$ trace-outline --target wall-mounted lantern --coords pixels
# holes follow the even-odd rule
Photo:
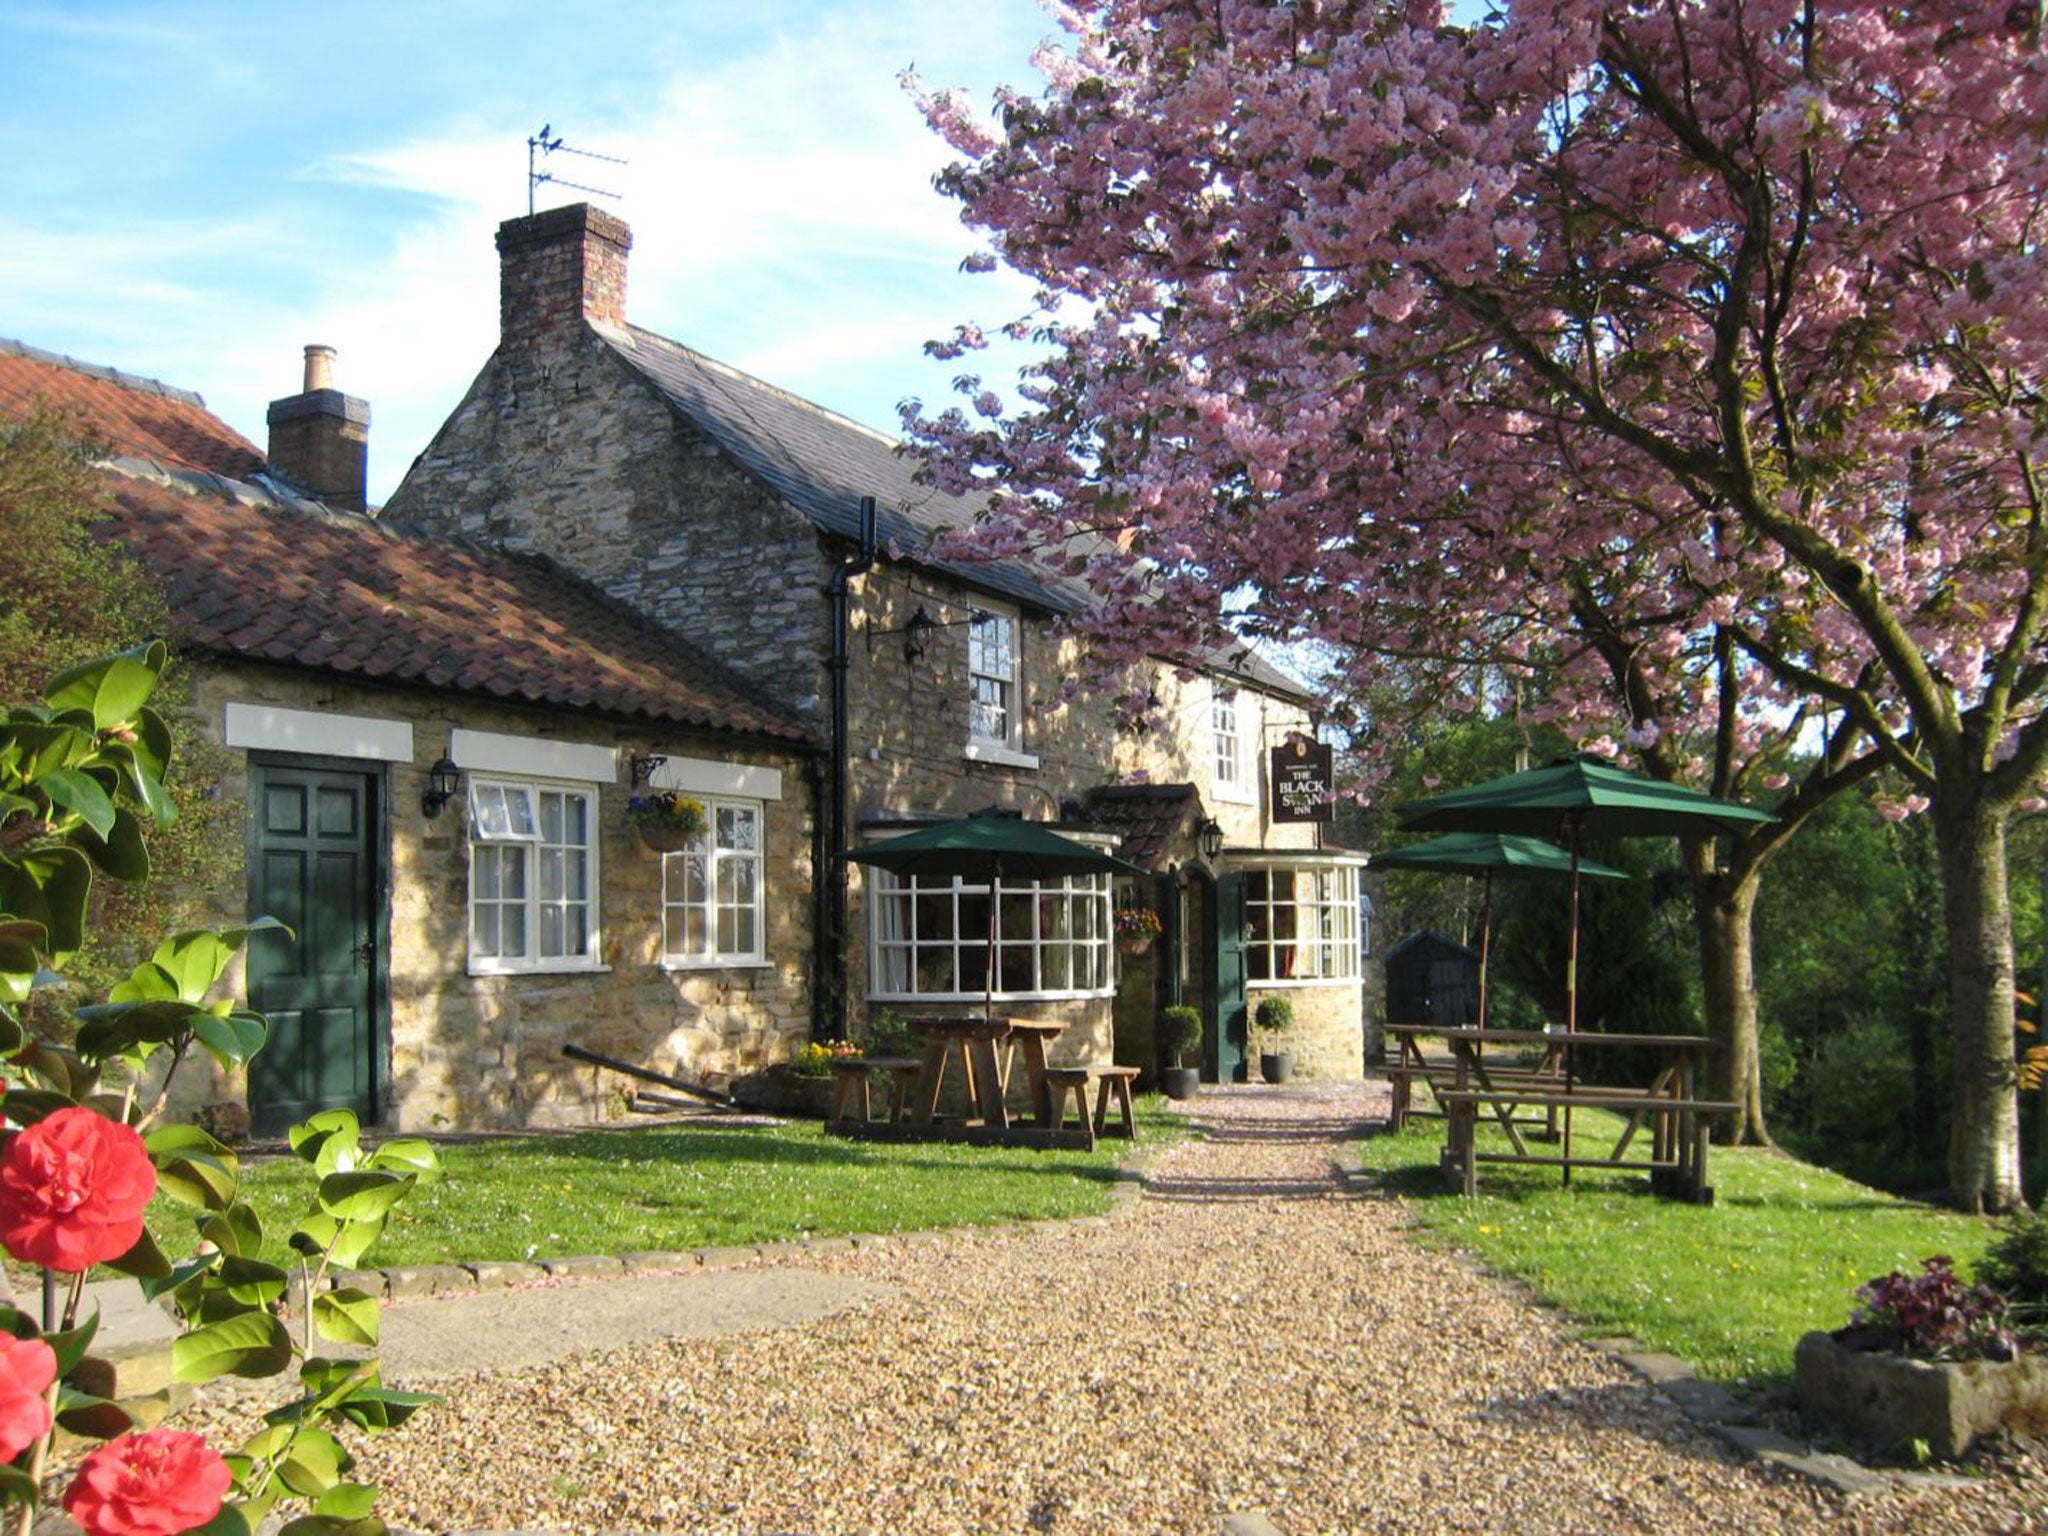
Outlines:
[[[915,665],[926,657],[931,634],[939,626],[921,603],[906,625],[904,632],[904,654],[907,665]]]
[[[1224,843],[1224,832],[1219,822],[1212,818],[1205,820],[1199,828],[1199,840],[1201,851],[1206,859],[1213,861],[1220,856]]]
[[[427,786],[422,795],[421,806],[424,817],[431,819],[437,818],[445,806],[461,791],[461,776],[459,767],[449,756],[444,755],[428,769]]]

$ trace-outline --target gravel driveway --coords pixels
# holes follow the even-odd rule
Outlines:
[[[1399,1201],[1343,1191],[1331,1172],[1337,1146],[1383,1107],[1383,1087],[1295,1090],[1239,1089],[1195,1101],[1213,1136],[1162,1157],[1143,1200],[1114,1217],[782,1260],[871,1283],[850,1310],[799,1326],[645,1343],[502,1376],[453,1376],[435,1384],[449,1400],[371,1446],[359,1474],[384,1485],[383,1516],[413,1530],[1206,1533],[1231,1513],[1262,1512],[1285,1534],[1403,1531],[1967,1531],[2041,1529],[2048,1487],[2031,1461],[1975,1486],[1894,1492],[1847,1502],[1793,1475],[1763,1471],[1699,1430],[1610,1357],[1570,1341],[1560,1320],[1462,1264],[1408,1243]]]

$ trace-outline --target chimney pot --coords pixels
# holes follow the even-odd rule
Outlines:
[[[312,343],[304,348],[304,388],[301,394],[271,402],[268,412],[270,469],[297,488],[332,507],[367,511],[367,435],[371,416],[367,402],[345,395],[332,387],[335,347]]]
[[[308,393],[333,388],[333,365],[336,355],[336,349],[330,345],[318,344],[308,344],[304,349],[304,373],[303,392]]]

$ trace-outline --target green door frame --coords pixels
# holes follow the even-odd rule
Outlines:
[[[1219,1083],[1248,1081],[1245,936],[1246,920],[1246,884],[1243,872],[1225,871],[1216,879],[1209,907],[1211,913],[1206,957],[1208,969],[1204,1051],[1206,1080]]]
[[[328,1094],[311,1108],[351,1107],[367,1125],[379,1122],[387,1099],[386,1069],[390,1044],[389,947],[390,942],[389,773],[381,764],[274,753],[252,753],[247,766],[251,807],[245,852],[250,915],[266,915],[264,792],[273,779],[359,787],[361,811],[353,844],[363,863],[353,885],[343,932],[299,935],[295,942],[321,943],[332,953],[337,943],[353,954],[357,936],[368,939],[367,972],[360,994],[349,988],[351,1003],[361,1002],[365,1057],[357,1063],[358,1074],[345,1100]],[[267,948],[285,942],[280,938],[258,935],[252,942],[248,965],[249,1006],[263,1011],[263,991],[277,992],[292,984],[281,977],[277,987],[271,987],[264,957]],[[303,1111],[282,1109],[269,1113],[258,1095],[261,1058],[249,1069],[251,1128],[272,1133]],[[318,989],[318,981],[305,981],[302,985]]]

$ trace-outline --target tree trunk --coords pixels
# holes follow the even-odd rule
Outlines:
[[[2015,977],[2006,865],[2006,812],[1985,807],[1979,783],[1956,789],[1946,782],[1937,785],[1933,811],[1949,953],[1949,1012],[1954,1041],[1952,1121],[1948,1153],[1949,1197],[1959,1209],[1998,1213],[2025,1208],[2020,1169],[2015,1061]]]
[[[1740,1104],[1739,1114],[1714,1126],[1715,1140],[1740,1145],[1773,1145],[1765,1125],[1761,1093],[1756,992],[1754,979],[1752,925],[1762,870],[1752,866],[1739,876],[1698,867],[1688,858],[1698,939],[1707,1034],[1716,1044],[1706,1063],[1705,1097]]]

